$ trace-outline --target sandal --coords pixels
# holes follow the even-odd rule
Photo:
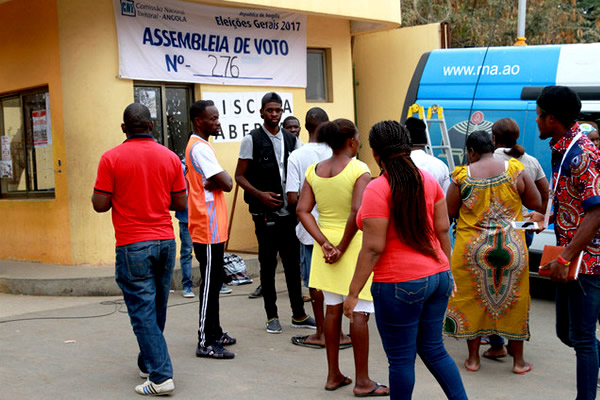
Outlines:
[[[491,347],[482,354],[482,357],[493,360],[499,360],[497,359],[507,357],[508,353],[507,349],[503,346],[502,349],[495,349],[491,348]],[[498,354],[492,354],[495,353],[498,352]]]
[[[309,335],[299,335],[291,338],[291,342],[295,345],[312,348],[318,349],[322,349],[325,348],[325,344],[309,343],[307,341]]]
[[[366,393],[359,394],[355,393],[354,394],[355,397],[377,397],[390,396],[390,392],[377,392],[378,389],[387,389],[386,385],[379,384],[378,382],[375,382],[375,386],[370,392]]]
[[[344,378],[340,383],[333,387],[329,387],[325,386],[325,390],[328,391],[334,391],[342,387],[349,385],[353,382],[351,378],[346,376],[344,376]]]
[[[533,367],[532,364],[528,363],[527,362],[527,366],[525,370],[518,372],[517,372],[513,370],[513,373],[520,375],[524,375],[531,371]]]

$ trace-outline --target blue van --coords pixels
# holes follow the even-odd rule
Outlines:
[[[434,105],[442,106],[456,166],[463,164],[465,135],[476,130],[488,130],[491,134],[491,127],[496,120],[507,117],[514,119],[519,125],[521,132],[519,142],[529,154],[537,158],[543,167],[547,178],[551,176],[550,152],[548,142],[540,140],[536,122],[536,100],[543,87],[550,85],[570,86],[578,93],[582,101],[580,120],[595,121],[600,120],[600,43],[585,44],[452,49],[436,50],[423,54],[413,75],[405,101],[401,121],[406,120],[409,106],[416,103],[426,109]],[[532,256],[531,268],[534,275],[537,270],[534,259],[546,243],[555,244],[554,231],[547,230],[536,237],[531,248]],[[432,144],[441,144],[441,134],[435,123],[430,130]],[[439,151],[435,155],[445,161],[445,154]]]

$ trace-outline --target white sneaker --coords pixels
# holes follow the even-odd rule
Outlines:
[[[149,377],[149,373],[145,372],[144,372],[141,370],[139,370],[139,377],[143,379],[147,379]]]
[[[163,382],[159,384],[154,383],[147,379],[143,384],[135,386],[135,390],[138,394],[145,395],[166,395],[172,393],[175,389],[175,387],[173,379],[168,379]]]
[[[195,296],[195,295],[192,288],[185,288],[182,294],[184,298],[194,298]]]
[[[220,294],[228,294],[232,292],[232,290],[233,289],[229,288],[223,284],[220,290]]]

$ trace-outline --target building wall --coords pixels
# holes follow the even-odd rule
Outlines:
[[[114,262],[114,233],[109,213],[98,214],[93,211],[90,200],[99,159],[103,152],[121,143],[126,138],[120,128],[124,108],[133,101],[133,80],[118,79],[118,46],[112,2],[87,0],[17,0],[0,3],[0,49],[6,62],[0,63],[0,94],[47,85],[50,91],[56,195],[55,199],[31,200],[0,200],[0,226],[4,240],[0,241],[0,258],[27,260],[65,264],[97,264]],[[291,0],[239,2],[222,0],[215,3],[228,6],[259,7],[295,10],[308,13],[307,46],[329,49],[331,65],[331,102],[306,102],[304,89],[275,87],[195,85],[196,100],[205,92],[274,91],[292,93],[295,114],[303,123],[305,113],[310,107],[319,106],[325,109],[332,119],[342,117],[354,120],[354,98],[352,73],[351,24],[350,19],[392,24],[399,23],[399,2],[383,1],[365,7],[361,1],[303,2],[300,6]],[[231,249],[251,249],[256,247],[254,228],[240,190],[237,197],[230,244]],[[223,143],[214,145],[224,168],[233,176],[239,151],[239,143]],[[227,195],[229,208],[234,204],[233,192]],[[301,138],[307,142],[307,132],[303,129]]]
[[[403,28],[380,32],[361,35],[354,38],[353,55],[357,83],[356,90],[357,116],[359,130],[363,145],[359,157],[369,165],[373,174],[379,174],[379,168],[374,161],[368,142],[368,134],[371,127],[376,123],[383,120],[399,120],[401,116],[405,98],[414,70],[422,54],[441,47],[440,30],[440,24],[431,24],[414,27]]]
[[[118,68],[118,54],[116,30],[111,2],[95,2],[91,0],[60,0],[58,7],[61,70],[63,82],[64,104],[65,135],[67,144],[69,191],[73,263],[114,263],[114,233],[111,222],[110,213],[98,214],[93,211],[90,202],[98,160],[104,151],[121,143],[125,137],[120,128],[123,109],[133,101],[133,81],[117,78]],[[203,92],[283,91],[293,94],[294,112],[302,121],[307,110],[313,106],[321,106],[334,118],[340,117],[353,118],[353,104],[350,24],[348,20],[308,16],[307,43],[309,47],[323,47],[331,49],[331,73],[333,84],[332,103],[306,103],[304,89],[293,88],[195,85],[196,99],[200,99]],[[232,249],[249,249],[256,248],[253,225],[240,191],[237,198],[230,244]],[[215,144],[218,157],[224,168],[233,176],[239,152],[239,142]],[[233,192],[227,195],[228,207],[233,206]],[[96,9],[93,17],[87,14],[92,5]],[[307,141],[307,134],[303,131],[303,140]]]
[[[2,240],[0,240],[0,259],[23,260],[68,264],[72,262],[68,187],[66,171],[69,167],[66,157],[63,121],[63,94],[61,86],[57,9],[55,1],[21,0],[0,3],[0,53],[2,57],[0,64],[0,94],[7,94],[23,90],[45,86],[49,89],[51,113],[53,163],[54,167],[55,199],[6,199],[0,200],[0,229]]]
[[[114,263],[114,232],[111,221],[110,212],[102,214],[95,213],[92,208],[91,199],[98,162],[103,152],[121,143],[126,138],[120,127],[123,109],[133,101],[133,84],[131,80],[118,79],[118,48],[112,1],[97,2],[90,0],[59,0],[58,9],[61,70],[63,83],[65,132],[67,147],[69,192],[73,263]]]

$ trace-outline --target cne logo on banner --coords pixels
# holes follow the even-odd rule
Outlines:
[[[136,17],[136,12],[134,2],[134,0],[120,0],[121,8],[121,14],[124,16],[132,17]]]

